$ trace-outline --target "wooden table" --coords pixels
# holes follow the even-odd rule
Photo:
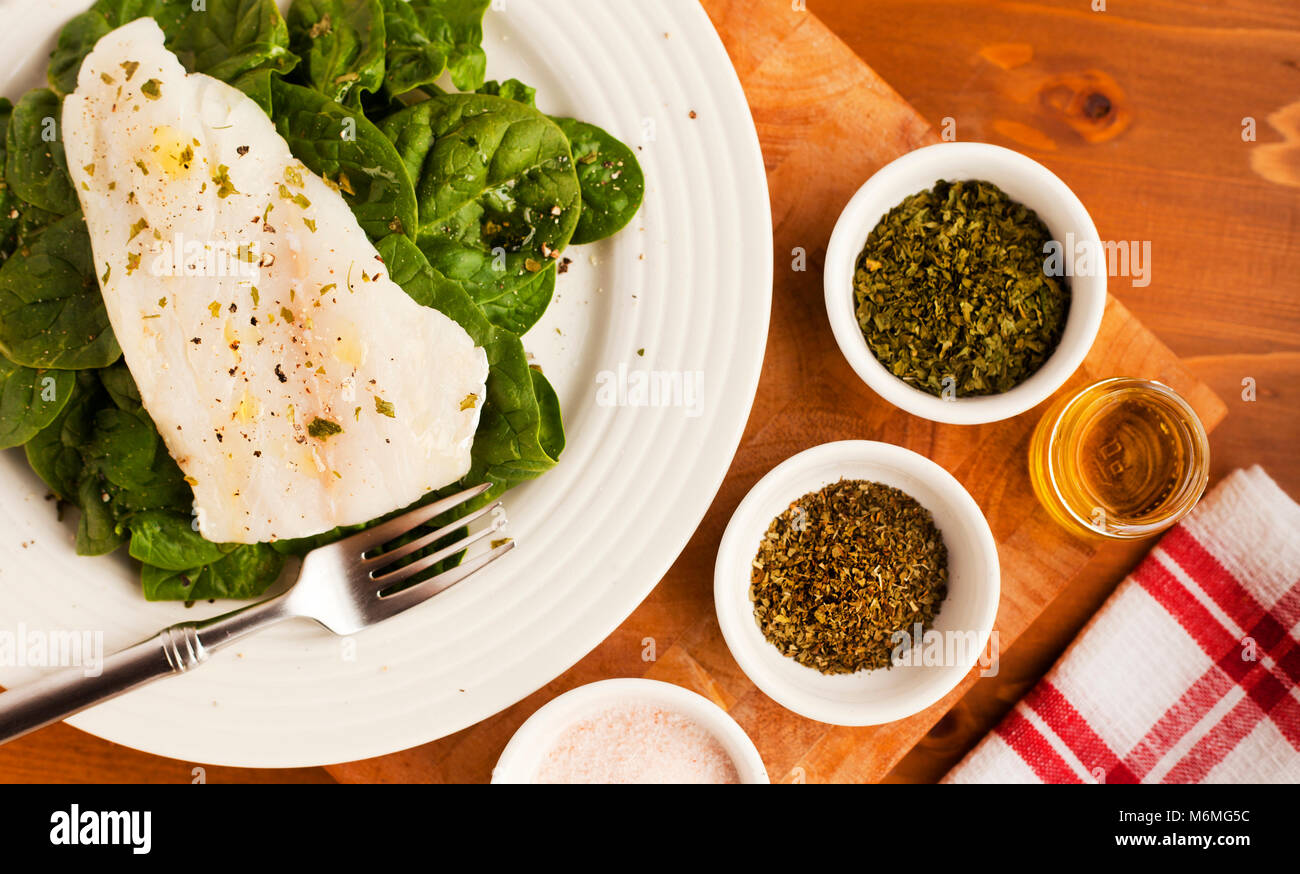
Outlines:
[[[1136,0],[1095,13],[1079,0],[998,4],[980,0],[809,0],[808,7],[938,129],[954,125],[958,139],[1000,143],[1036,156],[1062,175],[1088,205],[1103,238],[1153,241],[1152,283],[1140,288],[1113,281],[1110,290],[1228,404],[1229,414],[1212,435],[1213,475],[1260,462],[1291,494],[1300,496],[1300,460],[1294,455],[1300,430],[1300,148],[1300,11],[1291,0],[1242,0],[1230,8],[1198,8],[1180,0]],[[1000,674],[977,682],[888,775],[890,781],[936,780],[985,733],[1049,666],[1146,548],[1138,545],[1106,547],[1002,656]],[[0,781],[192,781],[194,765],[130,751],[59,724],[0,749]],[[208,767],[201,776],[210,782],[257,781],[329,782],[337,778],[483,780],[510,729],[560,689],[573,683],[562,678],[502,715],[498,731],[470,730],[424,747],[420,768],[382,760],[333,768],[263,771]],[[718,525],[744,491],[725,488],[707,521],[647,604],[574,672],[584,677],[640,673],[635,663],[644,624],[712,610],[707,595]],[[1067,107],[1061,101],[1083,81],[1108,96],[1110,106]],[[1106,111],[1110,124],[1072,125],[1072,114]],[[742,445],[737,464],[743,466],[749,444]],[[791,0],[756,0],[787,6]]]

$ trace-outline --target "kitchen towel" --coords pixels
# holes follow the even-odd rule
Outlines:
[[[1071,783],[1300,782],[1300,509],[1260,467],[1233,472],[1181,523],[1170,531],[1119,587],[1048,674],[980,744],[944,778],[951,783],[1020,782]]]

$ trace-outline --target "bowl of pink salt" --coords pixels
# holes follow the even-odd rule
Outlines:
[[[652,680],[630,678],[601,681],[578,687],[554,699],[537,711],[516,731],[494,768],[492,783],[652,784],[765,783],[770,782],[758,750],[736,721],[709,699],[677,685]]]

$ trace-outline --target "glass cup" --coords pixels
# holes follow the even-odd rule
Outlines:
[[[1051,405],[1032,434],[1029,453],[1030,478],[1039,501],[1055,520],[1076,534],[1120,540],[1140,539],[1162,532],[1183,518],[1197,504],[1208,482],[1209,452],[1207,433],[1197,415],[1181,396],[1160,382],[1133,378],[1110,378],[1063,396]]]

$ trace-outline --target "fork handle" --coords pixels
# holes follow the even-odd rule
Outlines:
[[[49,674],[34,682],[0,694],[0,745],[159,678],[186,672],[204,663],[214,651],[253,631],[286,617],[281,598],[274,598],[201,622],[184,622],[167,627],[151,638],[105,657],[99,674],[89,677],[82,668],[69,668]]]

